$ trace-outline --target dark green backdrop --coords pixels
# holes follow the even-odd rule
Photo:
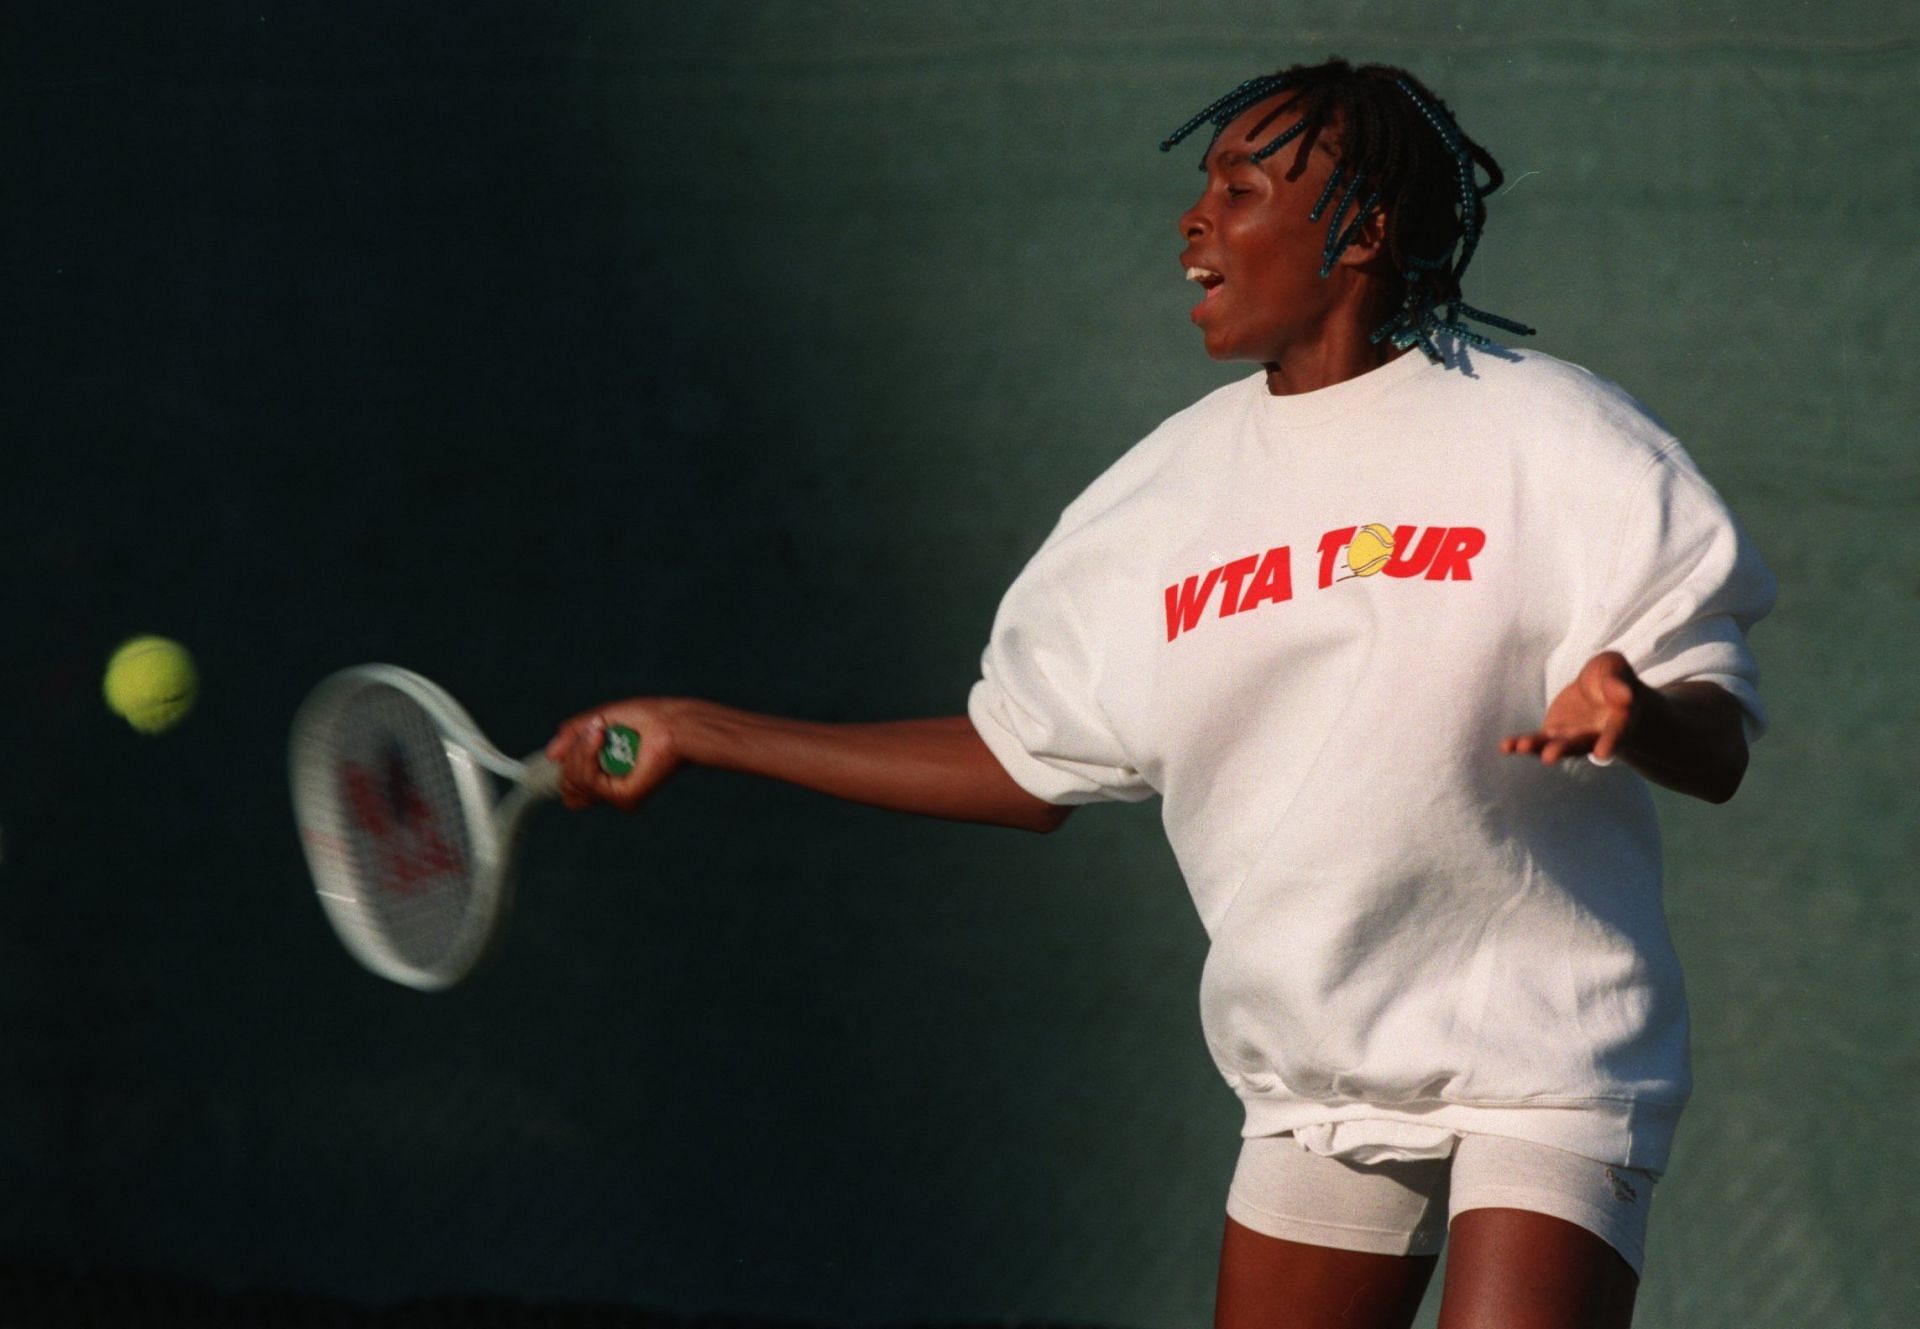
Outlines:
[[[426,999],[359,973],[327,934],[300,865],[284,792],[284,728],[304,689],[336,666],[387,658],[442,680],[507,747],[533,748],[572,710],[632,691],[686,692],[818,719],[874,719],[960,710],[998,596],[1069,498],[1146,429],[1242,367],[1210,364],[1185,320],[1174,223],[1199,177],[1153,145],[1197,106],[1249,73],[1334,52],[1415,66],[1508,168],[1468,294],[1542,328],[1539,346],[1626,383],[1682,434],[1781,575],[1780,610],[1755,636],[1777,725],[1730,807],[1668,803],[1671,919],[1692,977],[1699,1087],[1656,1209],[1642,1326],[1897,1325],[1915,1302],[1916,817],[1910,774],[1920,478],[1914,455],[1920,16],[1874,3],[1225,3],[284,4],[13,4],[0,11],[6,648],[0,784],[0,1254],[375,1301],[452,1290],[823,1319],[1054,1319],[1155,1329],[1204,1323],[1239,1114],[1202,1052],[1195,998],[1204,942],[1150,806],[1086,812],[1053,838],[912,821],[697,771],[637,817],[546,815],[529,837],[520,910],[498,961],[465,989]],[[178,635],[200,655],[204,703],[179,732],[143,741],[101,709],[97,674],[115,642],[139,630]]]

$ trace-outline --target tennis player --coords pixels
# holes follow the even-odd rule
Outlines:
[[[1643,1261],[1649,1209],[1690,1084],[1683,980],[1662,914],[1660,849],[1648,781],[1717,803],[1733,796],[1764,721],[1746,631],[1772,607],[1773,578],[1677,440],[1624,391],[1572,364],[1495,342],[1473,327],[1531,331],[1463,303],[1460,286],[1502,173],[1435,94],[1405,70],[1335,61],[1249,80],[1191,118],[1162,147],[1209,127],[1202,192],[1177,223],[1207,353],[1259,367],[1165,421],[1074,500],[1001,602],[965,716],[862,725],[807,724],[679,697],[617,700],[567,722],[547,750],[565,766],[565,802],[635,808],[683,764],[753,772],[885,808],[1048,832],[1080,804],[1161,797],[1166,829],[1211,941],[1202,987],[1203,1028],[1221,1074],[1246,1108],[1242,1153],[1227,1197],[1217,1326],[1408,1326],[1449,1240],[1442,1329],[1628,1326]],[[613,721],[640,732],[640,766],[621,780],[598,771],[599,734]]]

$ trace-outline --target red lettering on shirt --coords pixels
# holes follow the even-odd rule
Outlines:
[[[1220,617],[1232,616],[1240,608],[1251,607],[1240,602],[1240,589],[1247,576],[1255,571],[1258,560],[1257,556],[1250,555],[1227,564],[1222,570],[1226,584],[1221,604]]]
[[[1477,527],[1454,527],[1447,531],[1445,544],[1440,554],[1434,560],[1426,575],[1429,580],[1455,579],[1460,580],[1472,580],[1468,561],[1485,547],[1485,533]]]
[[[1239,607],[1243,612],[1266,602],[1279,603],[1292,598],[1290,570],[1290,547],[1282,545],[1267,551]]]
[[[1260,555],[1250,554],[1194,574],[1164,588],[1167,641],[1192,630],[1204,619],[1216,586],[1222,590],[1217,616],[1223,618],[1293,599],[1290,546],[1280,544]],[[1398,579],[1472,580],[1470,561],[1485,548],[1486,534],[1479,528],[1404,524],[1394,527],[1384,562],[1370,564],[1366,572],[1339,578],[1341,582],[1364,579],[1376,569]],[[1318,540],[1318,587],[1325,590],[1335,584],[1335,573],[1341,557],[1360,529],[1355,525],[1329,530]]]
[[[1447,527],[1429,527],[1422,531],[1417,546],[1413,542],[1414,531],[1421,529],[1410,524],[1395,528],[1393,548],[1383,569],[1386,575],[1399,578],[1409,578],[1417,576],[1429,566],[1439,548]]]
[[[1214,587],[1220,578],[1221,569],[1217,566],[1208,570],[1203,582],[1198,575],[1188,576],[1183,582],[1168,586],[1165,591],[1167,622],[1167,639],[1170,643],[1183,631],[1190,631],[1197,624]]]
[[[1358,529],[1355,525],[1330,531],[1324,534],[1318,544],[1321,557],[1318,584],[1319,588],[1326,589],[1332,584],[1334,563],[1339,553],[1351,540]]]

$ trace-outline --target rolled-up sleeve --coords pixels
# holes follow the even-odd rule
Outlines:
[[[1101,670],[1100,641],[1082,625],[1061,579],[1069,562],[1052,540],[1034,558],[1002,599],[981,664],[981,677],[971,690],[967,711],[980,736],[1015,781],[1038,798],[1058,804],[1145,800],[1156,792],[1134,767],[1097,699],[1095,682]]]
[[[1751,628],[1772,609],[1776,595],[1775,579],[1724,503],[1677,445],[1654,459],[1640,479],[1626,511],[1613,567],[1592,622],[1597,630],[1568,660],[1573,664],[1604,650],[1618,650],[1645,683],[1657,688],[1684,681],[1708,681],[1724,688],[1742,704],[1749,741],[1764,733],[1769,718],[1759,693],[1759,671],[1746,637]]]

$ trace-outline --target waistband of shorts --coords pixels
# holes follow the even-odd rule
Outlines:
[[[1442,1102],[1387,1106],[1362,1103],[1329,1104],[1278,1096],[1240,1094],[1246,1113],[1242,1137],[1277,1135],[1311,1125],[1346,1121],[1383,1120],[1522,1140],[1573,1153],[1605,1163],[1640,1168],[1657,1175],[1664,1171],[1683,1104],[1627,1099],[1537,1100],[1522,1104],[1473,1104]]]

